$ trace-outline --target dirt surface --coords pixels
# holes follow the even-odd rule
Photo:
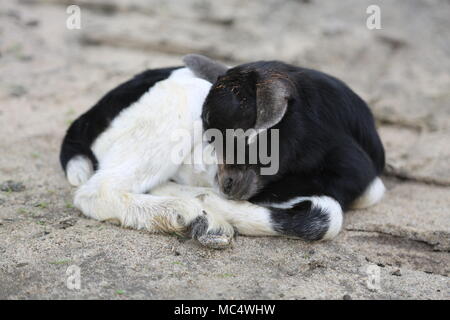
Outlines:
[[[185,1],[69,1],[81,6],[81,30],[66,29],[68,2],[59,0],[1,1],[0,11],[0,299],[137,298],[156,299],[175,298],[198,299],[310,299],[314,298],[391,299],[450,299],[450,142],[450,2],[445,0],[377,1],[346,0],[342,1]],[[388,166],[384,178],[388,191],[381,204],[367,210],[348,212],[344,229],[335,241],[311,244],[291,239],[238,237],[232,248],[222,251],[209,250],[185,239],[130,230],[84,218],[72,205],[72,190],[65,180],[58,162],[59,147],[67,126],[112,87],[145,68],[178,65],[182,55],[193,52],[203,53],[232,65],[247,61],[275,58],[299,65],[317,68],[342,78],[369,103],[376,117],[387,152]],[[366,9],[370,3],[381,6],[382,30],[367,30]],[[81,288],[72,290],[66,286],[68,266],[80,267]],[[380,273],[379,286],[367,285],[374,271]]]

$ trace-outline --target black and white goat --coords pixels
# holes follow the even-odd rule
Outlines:
[[[285,235],[309,240],[330,239],[337,235],[342,225],[343,210],[351,206],[366,207],[379,201],[385,188],[378,176],[384,167],[384,151],[375,129],[372,115],[363,101],[339,80],[318,72],[291,66],[278,62],[256,62],[229,69],[202,56],[190,55],[184,60],[188,68],[183,67],[148,70],[110,91],[93,107],[74,122],[68,130],[63,142],[60,158],[70,184],[77,186],[74,203],[84,214],[98,220],[118,220],[123,226],[155,232],[173,232],[190,235],[205,245],[217,248],[229,246],[235,230],[244,235]],[[179,142],[171,138],[174,131],[184,129],[200,139],[184,139],[182,149],[192,152],[208,143],[202,139],[202,128],[193,124],[202,118],[204,129],[255,128],[259,133],[272,128],[280,129],[280,170],[275,175],[265,176],[258,174],[259,164],[246,165],[176,162],[171,161],[174,148],[179,148]],[[214,192],[214,185],[218,185],[220,190],[228,199]]]

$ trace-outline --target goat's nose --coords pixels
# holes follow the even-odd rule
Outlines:
[[[223,190],[225,194],[229,194],[232,188],[233,183],[233,179],[229,177],[225,179],[223,183]]]

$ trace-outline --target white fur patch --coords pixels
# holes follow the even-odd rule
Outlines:
[[[361,209],[369,207],[379,202],[383,196],[386,190],[384,185],[382,181],[379,177],[376,177],[366,189],[363,194],[352,203],[351,208],[354,209]]]
[[[86,157],[81,155],[77,155],[70,160],[67,164],[66,169],[67,178],[70,184],[74,186],[79,186],[83,184],[92,176],[93,172],[93,167],[91,161]]]

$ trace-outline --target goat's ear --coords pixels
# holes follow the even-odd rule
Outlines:
[[[188,54],[182,59],[186,67],[190,69],[195,75],[214,84],[219,76],[225,74],[229,67],[223,64],[210,59],[210,58],[201,55],[195,54]]]
[[[269,77],[256,84],[256,97],[257,111],[255,127],[256,131],[262,131],[274,126],[281,121],[285,114],[288,106],[289,99],[292,95],[292,89],[287,79],[276,77]]]

